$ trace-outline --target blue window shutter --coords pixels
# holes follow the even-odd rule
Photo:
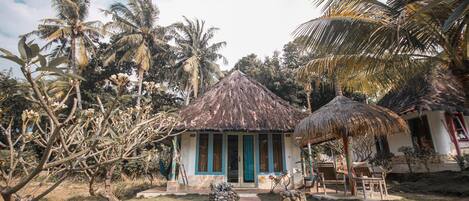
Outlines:
[[[213,172],[213,135],[215,134],[211,133],[207,134],[208,136],[208,146],[207,167],[207,171],[202,172],[198,171],[199,153],[199,146],[200,142],[199,138],[201,134],[197,133],[196,151],[195,168],[195,175],[222,175],[226,173],[225,170],[225,165],[224,160],[226,153],[226,135],[223,135],[222,156],[221,155],[222,164],[222,168],[221,172]]]
[[[274,171],[273,153],[273,147],[272,138],[272,134],[268,134],[268,152],[269,172],[273,173]]]

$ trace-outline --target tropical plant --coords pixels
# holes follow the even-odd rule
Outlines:
[[[467,22],[468,1],[452,0],[416,0],[412,1],[390,0],[386,3],[376,0],[313,0],[315,4],[323,9],[323,15],[302,24],[295,32],[296,36],[303,38],[303,43],[307,49],[320,49],[324,52],[301,69],[302,73],[307,74],[314,72],[321,72],[357,75],[361,74],[378,81],[385,89],[410,77],[417,72],[433,66],[448,68],[459,78],[466,88],[469,88],[469,61],[468,42],[469,38]]]
[[[0,194],[5,201],[18,200],[39,200],[56,188],[67,178],[74,173],[84,172],[92,181],[97,170],[106,171],[105,189],[96,193],[110,200],[115,200],[111,187],[112,181],[110,176],[117,164],[124,160],[130,161],[147,155],[134,156],[134,151],[143,149],[151,142],[156,142],[174,135],[172,129],[177,122],[177,118],[174,114],[166,112],[154,113],[151,105],[147,104],[140,107],[122,107],[121,103],[124,98],[129,81],[128,75],[122,74],[114,75],[109,79],[114,97],[108,102],[104,102],[98,97],[94,108],[78,111],[76,99],[71,100],[70,95],[74,87],[72,82],[61,83],[61,77],[78,78],[67,72],[66,68],[59,67],[67,61],[66,56],[48,60],[40,53],[38,44],[27,43],[23,36],[18,43],[19,57],[7,50],[0,48],[0,57],[9,60],[18,64],[28,84],[27,93],[34,104],[34,110],[25,110],[21,115],[21,128],[12,128],[12,120],[6,125],[0,123]],[[49,186],[31,192],[23,191],[33,180],[40,183],[51,182]],[[155,83],[148,84],[148,91],[157,92],[161,90]],[[55,85],[58,79],[60,84]]]
[[[90,2],[89,0],[52,0],[52,4],[57,13],[57,17],[42,19],[42,24],[38,25],[38,29],[26,35],[37,35],[48,42],[45,47],[49,47],[56,43],[57,45],[53,52],[50,56],[55,58],[65,55],[69,57],[69,65],[73,73],[80,76],[82,70],[87,66],[90,55],[94,54],[96,47],[96,42],[104,33],[101,21],[85,21],[87,16]],[[80,87],[80,83],[77,78],[75,87],[78,104],[78,108],[82,110],[82,101]]]
[[[138,81],[138,88],[137,105],[140,105],[144,73],[147,72],[152,65],[152,59],[155,55],[151,51],[152,47],[166,44],[166,40],[165,35],[166,31],[165,27],[159,26],[156,23],[159,13],[158,8],[153,4],[151,0],[128,0],[127,5],[117,2],[111,5],[108,10],[103,10],[104,13],[112,17],[112,21],[105,24],[105,29],[115,34],[112,39],[112,44],[107,51],[105,63],[106,67],[110,63],[116,61],[120,63],[125,62],[133,62],[137,65]]]
[[[184,22],[175,24],[172,36],[174,36],[176,44],[178,59],[176,76],[178,80],[180,80],[185,83],[186,105],[189,101],[191,92],[195,98],[198,96],[199,92],[204,93],[205,88],[217,82],[219,78],[224,76],[216,62],[220,59],[227,63],[226,59],[219,52],[226,44],[226,42],[222,42],[210,43],[218,29],[219,28],[213,27],[206,29],[205,25],[205,21],[197,19],[193,20],[184,17]]]

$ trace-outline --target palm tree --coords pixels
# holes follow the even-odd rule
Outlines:
[[[57,18],[51,18],[43,19],[37,30],[34,31],[26,35],[38,35],[39,37],[48,41],[45,47],[49,47],[54,44],[58,44],[50,56],[57,57],[64,55],[68,55],[69,59],[69,64],[73,73],[77,75],[88,65],[88,57],[95,52],[95,43],[99,38],[103,36],[102,23],[99,21],[84,21],[88,14],[89,0],[52,0],[53,6],[57,12]],[[75,83],[75,87],[78,105],[79,109],[82,109],[82,105],[80,87],[80,83],[78,78]]]
[[[105,28],[115,32],[112,44],[109,48],[106,63],[116,61],[116,54],[122,55],[117,60],[119,62],[134,62],[138,67],[138,90],[137,105],[140,105],[140,103],[142,92],[142,85],[144,73],[152,66],[152,59],[153,55],[151,49],[156,46],[166,43],[164,36],[165,36],[165,27],[157,26],[156,22],[159,14],[158,8],[153,4],[151,0],[128,0],[127,5],[117,2],[111,5],[108,10],[103,11],[106,15],[110,15],[113,20],[105,25]]]
[[[302,70],[305,74],[316,72],[365,74],[385,85],[398,83],[426,67],[433,66],[447,68],[461,80],[465,88],[469,88],[469,60],[468,43],[469,39],[468,24],[468,0],[415,0],[411,1],[397,0],[390,0],[386,3],[376,0],[314,0],[315,5],[322,6],[324,11],[322,16],[303,23],[295,32],[295,36],[303,38],[303,44],[309,49],[322,49],[325,53],[310,61]],[[466,93],[466,100],[469,100],[469,93]]]
[[[205,30],[205,21],[196,19],[194,20],[190,20],[184,16],[184,23],[179,23],[174,25],[173,35],[175,38],[177,52],[179,60],[176,76],[185,83],[186,105],[190,101],[191,90],[195,99],[198,95],[200,90],[203,94],[206,87],[216,82],[220,78],[224,76],[216,62],[217,60],[222,59],[224,63],[227,63],[226,58],[219,53],[220,49],[226,46],[226,42],[222,42],[210,43],[210,42],[218,28],[214,27],[211,27]]]

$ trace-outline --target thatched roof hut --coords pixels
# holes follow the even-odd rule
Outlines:
[[[376,105],[357,102],[343,96],[337,96],[333,100],[316,111],[311,115],[300,122],[295,129],[294,136],[300,141],[303,146],[309,143],[316,144],[332,140],[340,139],[345,136],[350,137],[361,135],[367,135],[374,136],[387,135],[397,133],[407,133],[408,129],[406,121],[390,110]]]
[[[202,96],[198,98],[179,112],[183,122],[177,127],[180,129],[185,129],[189,131],[267,131],[292,132],[299,121],[307,115],[294,107],[270,91],[264,86],[253,79],[248,77],[240,71],[235,71],[223,79],[213,86]]]
[[[381,99],[378,104],[379,105],[390,109],[401,115],[411,112],[433,111],[440,110],[451,112],[463,112],[469,115],[469,108],[464,108],[465,98],[465,93],[469,93],[468,89],[464,89],[463,85],[458,80],[452,73],[447,70],[439,69],[435,69],[431,74],[419,75],[409,81],[402,87],[392,90]]]

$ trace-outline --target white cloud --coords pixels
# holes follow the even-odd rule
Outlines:
[[[221,28],[213,41],[227,41],[227,47],[221,51],[229,59],[229,64],[224,69],[232,67],[237,60],[250,53],[255,53],[262,57],[269,55],[276,50],[281,50],[284,44],[292,39],[291,34],[300,23],[319,15],[319,9],[314,8],[309,0],[152,0],[160,8],[160,24],[167,25],[182,20],[182,15],[192,18],[196,17],[205,20],[207,25]],[[51,7],[50,0],[0,0],[0,41],[1,47],[16,51],[16,45],[19,35],[29,32],[35,28],[41,19],[56,16]],[[107,20],[99,10],[107,7],[115,0],[92,0],[88,20]],[[0,69],[8,69],[15,65],[0,59]]]

